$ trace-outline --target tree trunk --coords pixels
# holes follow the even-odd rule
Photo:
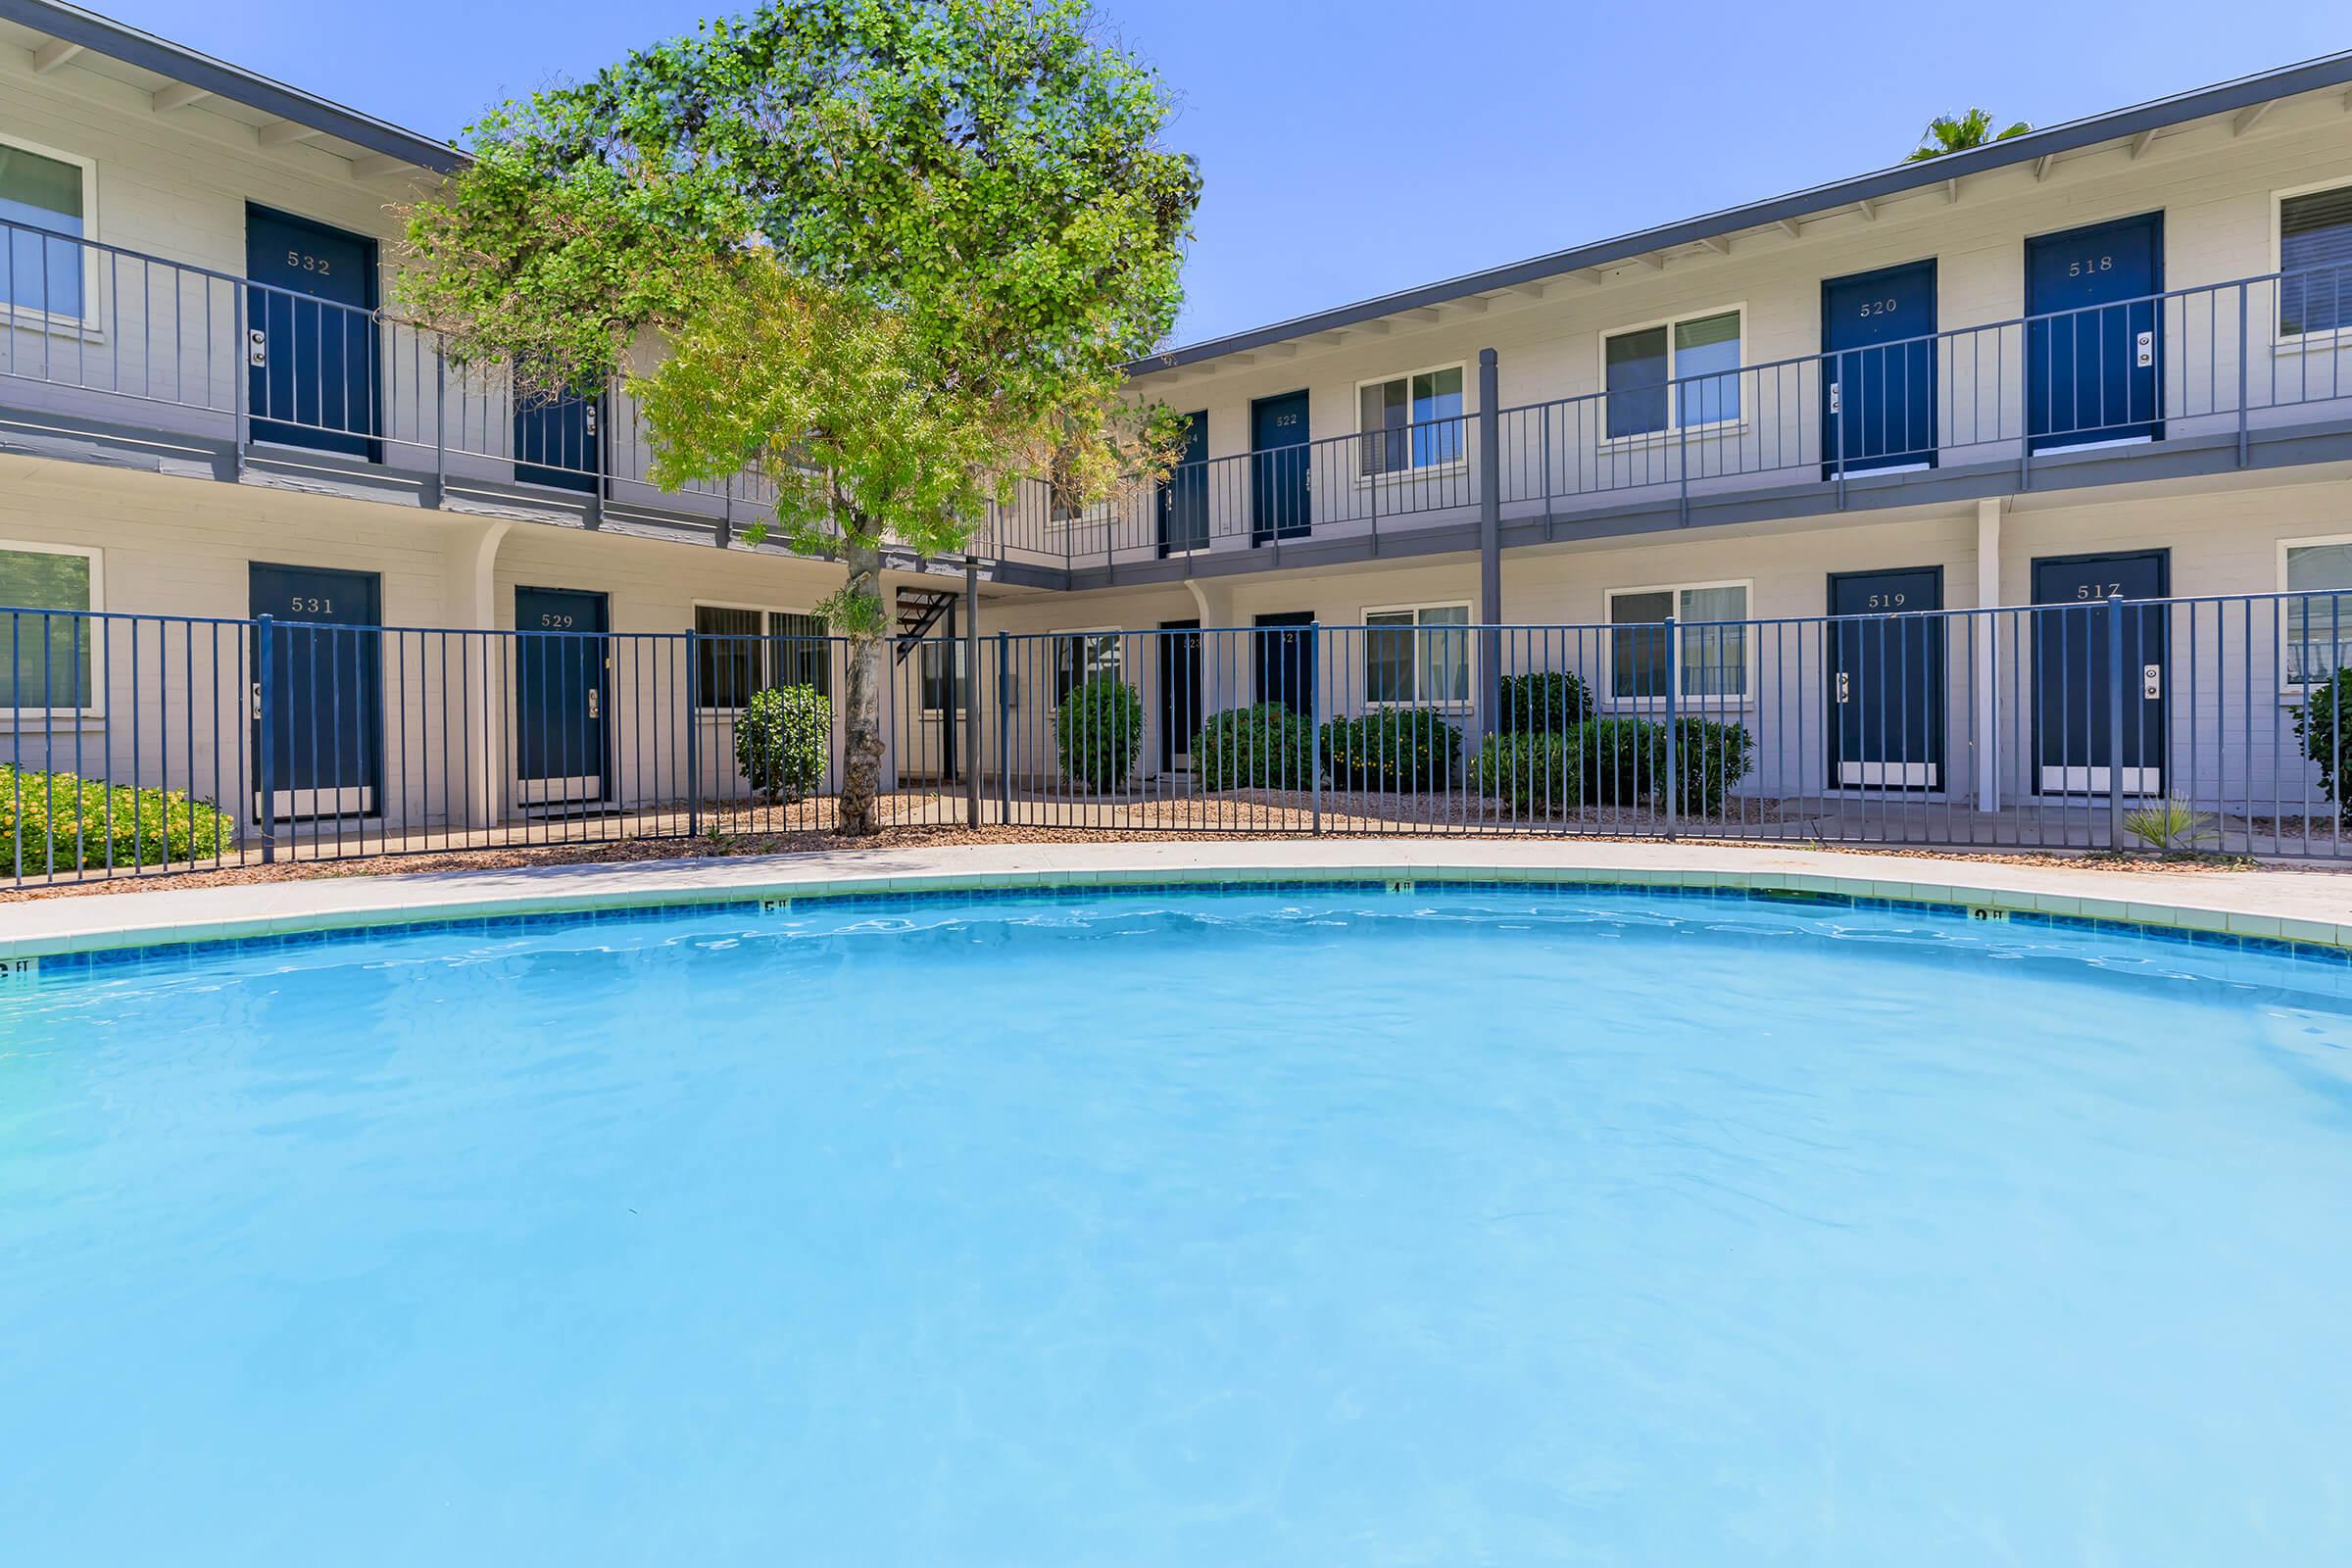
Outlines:
[[[865,837],[878,831],[875,808],[880,788],[885,750],[881,716],[883,684],[888,677],[889,606],[883,602],[879,547],[852,543],[845,547],[849,595],[874,603],[879,609],[870,623],[860,616],[850,630],[845,710],[846,760],[838,807],[839,830],[846,835]]]

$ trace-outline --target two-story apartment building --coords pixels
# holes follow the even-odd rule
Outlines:
[[[2144,673],[2128,726],[2113,721],[2109,653],[2061,654],[2074,622],[1937,620],[1856,641],[1819,617],[2352,589],[2352,53],[2311,62],[1171,351],[1133,367],[1137,391],[1190,416],[1187,458],[1164,482],[1102,507],[1068,507],[1035,484],[986,525],[970,562],[894,564],[903,626],[931,635],[899,681],[893,759],[902,773],[1024,772],[1052,711],[977,635],[1054,633],[1037,681],[1116,665],[1145,698],[1145,774],[1178,774],[1201,712],[1268,696],[1326,711],[1412,703],[1453,714],[1474,742],[1492,673],[1560,663],[1614,711],[1704,710],[1775,738],[1749,786],[1784,795],[1896,789],[1987,809],[2006,796],[2173,789],[2183,728],[2237,726],[2242,796],[2282,775],[2282,707],[2339,662],[2342,640],[2298,598],[2201,626],[2192,610],[2132,621],[2122,663]],[[741,535],[763,503],[759,475],[679,495],[650,485],[640,417],[621,393],[533,407],[383,309],[398,203],[459,164],[458,150],[52,0],[0,2],[0,604],[238,622],[263,613],[315,625],[761,639],[756,651],[694,656],[683,683],[652,654],[513,652],[391,669],[373,644],[312,639],[270,665],[293,736],[332,716],[337,739],[255,805],[262,818],[382,813],[480,824],[516,810],[631,803],[675,793],[618,738],[632,727],[723,784],[728,714],[759,684],[835,679],[811,612],[839,571]],[[261,671],[258,650],[226,674],[159,645],[143,673],[63,621],[14,651],[13,735],[117,755],[125,681],[206,692]],[[403,742],[462,702],[476,747],[440,794],[395,787]],[[181,755],[252,800],[259,736],[189,737]],[[1838,708],[1867,687],[1879,719],[1844,723]],[[1553,627],[1504,639],[1461,627]],[[1309,627],[1370,628],[1325,644]]]

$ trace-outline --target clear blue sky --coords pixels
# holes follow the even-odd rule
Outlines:
[[[1696,0],[1618,7],[1531,0],[1408,5],[1380,0],[1326,6],[1287,0],[1097,0],[1109,30],[1158,65],[1183,103],[1172,138],[1200,159],[1206,181],[1178,343],[1210,336],[1883,166],[1906,153],[1931,115],[1980,102],[2002,119],[2047,123],[2352,46],[2352,15],[2339,0],[2157,0],[2134,7],[1995,0],[1953,6],[1801,7]],[[414,0],[387,7],[274,0],[84,0],[127,22],[418,130],[451,136],[485,105],[594,68],[722,8],[709,0]]]

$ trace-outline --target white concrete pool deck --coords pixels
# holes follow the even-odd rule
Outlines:
[[[1009,886],[1351,878],[1370,880],[1566,880],[1829,893],[2069,914],[2352,948],[2352,872],[2291,869],[2155,871],[2087,864],[2025,864],[1914,856],[1692,844],[1409,842],[1367,840],[990,845],[796,853],[778,856],[335,877],[220,887],[153,888],[0,906],[0,958],[449,918],[718,901]]]

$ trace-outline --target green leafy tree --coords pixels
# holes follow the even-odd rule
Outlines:
[[[2021,120],[1994,133],[1991,114],[1981,108],[1971,108],[1959,117],[1940,116],[1931,121],[1921,138],[1921,144],[1906,158],[1907,162],[1917,162],[1971,149],[2028,133],[2034,127]]]
[[[880,713],[887,622],[880,576],[885,543],[932,556],[959,554],[1015,477],[1048,473],[1061,493],[1090,501],[1155,478],[1169,463],[1173,420],[1126,395],[1120,367],[1152,349],[1173,323],[1199,180],[1191,160],[1161,145],[1170,100],[1150,67],[1098,39],[1084,0],[773,0],[756,12],[640,51],[591,78],[496,109],[467,132],[474,162],[409,212],[402,301],[468,362],[511,362],[534,390],[559,390],[620,375],[644,408],[658,484],[719,480],[755,463],[776,488],[775,514],[749,531],[842,561],[847,581],[823,611],[849,643],[840,820],[846,832],[871,832],[883,752]]]

